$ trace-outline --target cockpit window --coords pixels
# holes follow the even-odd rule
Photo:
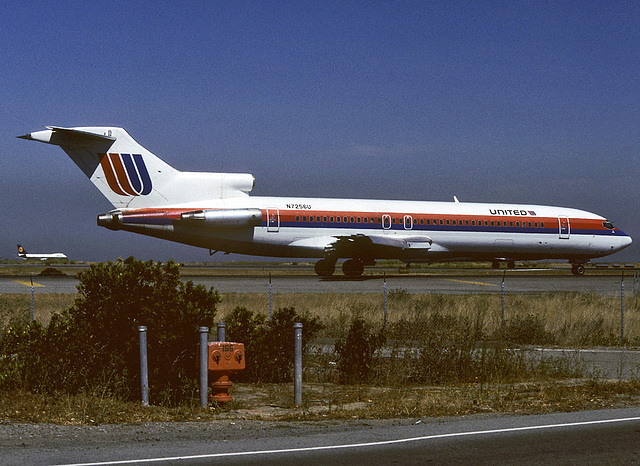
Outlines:
[[[602,223],[603,227],[607,228],[605,229],[613,230],[615,228],[613,224],[610,222],[606,221]]]

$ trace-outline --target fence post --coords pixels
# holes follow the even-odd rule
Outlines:
[[[142,406],[149,406],[148,391],[149,390],[148,383],[148,376],[147,353],[147,338],[146,334],[147,328],[146,326],[138,326],[139,335],[140,355],[140,366],[141,386],[141,390]]]
[[[303,323],[294,323],[295,348],[294,359],[294,402],[296,406],[300,406],[302,403],[302,331]]]
[[[383,272],[383,309],[384,317],[383,328],[386,328],[387,318],[387,291],[386,276],[386,272]]]
[[[206,408],[208,404],[208,337],[209,327],[199,327],[200,338],[199,353],[200,379],[200,404],[201,408]]]
[[[227,341],[226,340],[225,330],[226,326],[225,322],[218,322],[217,327],[217,341],[223,342]]]
[[[272,311],[272,288],[271,273],[269,273],[268,276],[269,280],[268,287],[268,313],[269,321],[271,321]]]
[[[30,317],[31,319],[29,320],[33,321],[34,319],[34,288],[32,274],[30,274],[31,288],[31,305],[30,310],[31,312]]]
[[[506,271],[504,271],[503,274],[501,285],[501,336],[503,336],[505,328],[505,281]]]
[[[625,312],[624,303],[625,299],[624,292],[624,271],[622,271],[621,284],[621,344],[625,343],[624,342],[624,316]]]

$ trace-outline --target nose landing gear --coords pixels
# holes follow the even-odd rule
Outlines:
[[[580,276],[584,275],[585,272],[585,268],[583,264],[573,264],[571,270],[571,272],[573,275]]]

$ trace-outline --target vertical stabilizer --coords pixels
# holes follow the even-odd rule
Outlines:
[[[115,208],[146,208],[189,203],[207,200],[248,195],[253,186],[253,176],[247,174],[201,173],[178,171],[137,143],[124,129],[115,127],[83,127],[75,128],[47,127],[46,130],[31,133],[18,137],[60,146],[111,203]]]

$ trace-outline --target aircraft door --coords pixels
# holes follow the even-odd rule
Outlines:
[[[391,222],[391,217],[389,214],[386,214],[382,215],[382,226],[384,230],[390,230],[391,228],[392,220]]]
[[[277,208],[267,208],[267,232],[278,232],[280,224],[279,211]]]
[[[559,239],[569,239],[570,237],[570,225],[569,218],[565,216],[560,216],[558,217],[559,227]]]
[[[412,216],[408,215],[405,215],[404,218],[404,226],[405,230],[409,230],[413,229],[413,221]]]

